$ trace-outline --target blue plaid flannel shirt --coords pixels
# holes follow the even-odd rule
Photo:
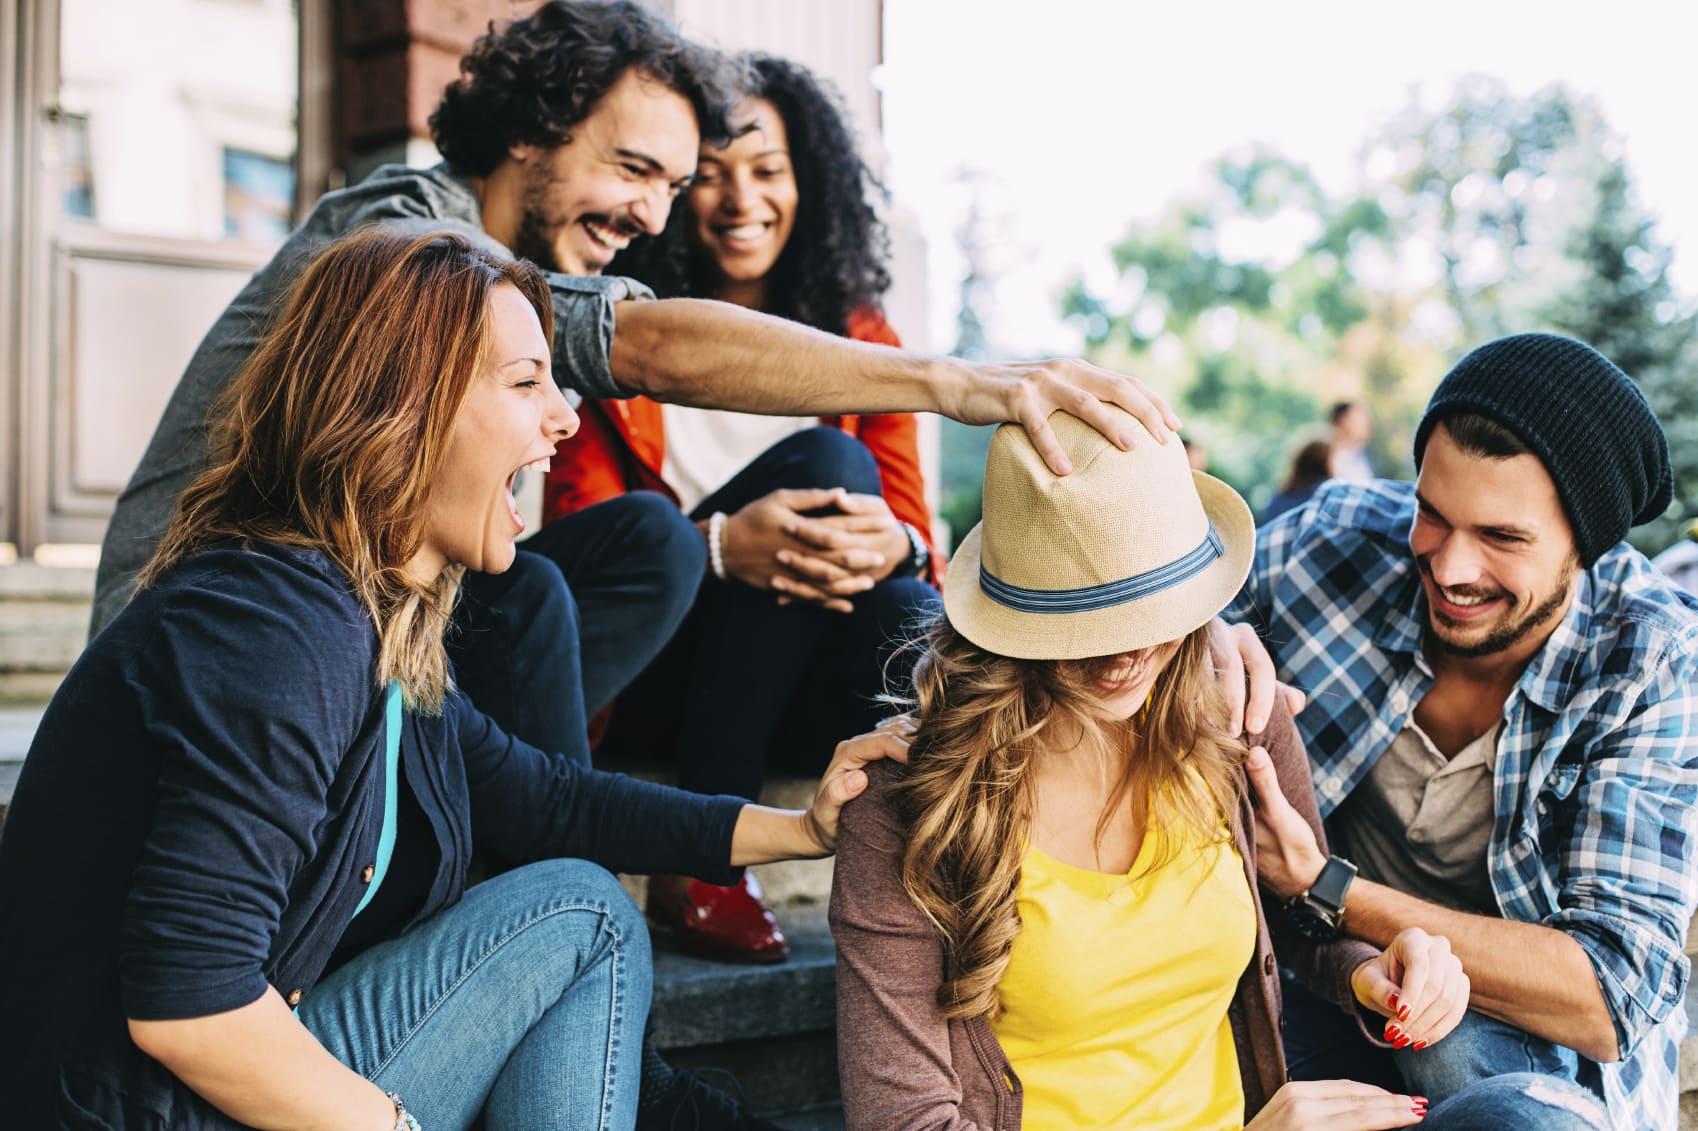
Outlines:
[[[1528,667],[1505,705],[1494,780],[1496,819],[1488,851],[1491,880],[1503,916],[1568,932],[1591,957],[1624,1059],[1600,1066],[1606,1101],[1618,1128],[1676,1130],[1678,1045],[1687,1028],[1683,996],[1690,968],[1682,950],[1698,889],[1698,601],[1671,583],[1625,543],[1606,553],[1582,579],[1570,611]],[[1310,702],[1297,720],[1309,749],[1321,814],[1328,815],[1366,775],[1400,730],[1434,679],[1421,650],[1425,600],[1407,538],[1416,510],[1412,483],[1328,484],[1310,502],[1262,529],[1251,575],[1225,618],[1255,624],[1273,653],[1282,679],[1306,691]]]

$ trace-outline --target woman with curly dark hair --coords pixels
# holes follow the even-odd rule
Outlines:
[[[838,738],[867,729],[879,716],[874,700],[888,677],[902,683],[906,673],[884,671],[892,641],[910,620],[936,606],[930,525],[911,414],[788,419],[660,404],[638,399],[585,403],[582,436],[562,453],[548,479],[545,513],[551,520],[628,491],[666,493],[694,518],[708,546],[710,568],[693,610],[663,653],[617,702],[603,749],[674,752],[687,790],[755,797],[770,761],[812,773],[823,766]],[[788,318],[832,334],[893,346],[900,343],[877,307],[888,286],[888,237],[868,197],[878,190],[835,97],[806,69],[785,60],[755,55],[747,60],[750,94],[734,116],[735,139],[728,145],[702,144],[695,180],[661,236],[631,245],[608,269],[646,282],[662,297],[707,297]],[[649,915],[676,928],[689,949],[732,960],[782,961],[788,946],[752,879],[726,889],[679,877],[650,884]]]

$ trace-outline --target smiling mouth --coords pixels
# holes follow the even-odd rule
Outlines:
[[[763,241],[771,231],[774,224],[770,222],[755,222],[724,226],[717,226],[711,229],[716,237],[723,242],[734,245],[750,245]]]
[[[1150,666],[1150,657],[1141,655],[1137,660],[1119,665],[1107,672],[1097,680],[1098,687],[1106,692],[1113,693],[1129,689],[1142,682]]]
[[[1430,602],[1435,618],[1447,624],[1461,625],[1483,617],[1486,612],[1500,606],[1508,596],[1502,592],[1486,594],[1470,592],[1463,590],[1450,590],[1429,579],[1434,599]]]
[[[625,250],[638,233],[629,229],[622,225],[612,225],[600,220],[584,219],[582,225],[592,241],[602,248],[615,252]]]

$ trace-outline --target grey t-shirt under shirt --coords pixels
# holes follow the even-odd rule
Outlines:
[[[92,632],[97,633],[128,601],[136,574],[150,558],[171,517],[180,494],[204,466],[208,455],[207,415],[215,399],[227,387],[269,329],[285,296],[312,258],[330,241],[371,223],[402,225],[419,233],[451,229],[506,257],[512,254],[481,231],[481,205],[470,184],[443,165],[424,170],[388,164],[357,185],[326,194],[268,264],[255,274],[206,334],[171,397],[147,449],[116,506],[105,537],[98,569]],[[616,302],[653,296],[644,285],[624,278],[571,276],[549,273],[555,316],[552,365],[560,387],[590,400],[630,395],[614,383],[609,366]]]
[[[1487,852],[1494,821],[1493,774],[1501,722],[1465,746],[1455,757],[1447,760],[1411,717],[1367,776],[1326,821],[1333,850],[1356,864],[1363,877],[1446,907],[1498,917],[1500,913],[1490,880]]]

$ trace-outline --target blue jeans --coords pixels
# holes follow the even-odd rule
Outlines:
[[[1588,1131],[1610,1127],[1594,1066],[1569,1048],[1533,1036],[1507,1023],[1470,1011],[1454,1031],[1425,1049],[1387,1050],[1371,1044],[1361,1035],[1352,1016],[1319,998],[1287,975],[1282,980],[1288,1074],[1293,1080],[1352,1079],[1427,1098],[1433,1106],[1420,1126],[1427,1131]]]
[[[655,658],[690,610],[705,568],[706,550],[698,531],[668,498],[651,492],[633,492],[555,520],[522,543],[511,568],[502,574],[467,573],[448,641],[458,683],[474,704],[511,735],[588,767],[587,721]]]
[[[780,607],[772,592],[706,578],[685,622],[657,659],[621,697],[603,750],[636,755],[658,755],[679,762],[679,786],[695,792],[757,797],[770,760],[811,775],[823,770],[838,742],[870,729],[890,712],[875,699],[888,685],[905,691],[911,681],[912,653],[899,652],[896,646],[916,621],[929,619],[941,601],[931,584],[912,577],[890,577],[852,598],[853,611],[843,615],[802,602]],[[696,508],[692,517],[701,520],[716,511],[733,512],[779,489],[843,487],[851,493],[880,494],[880,470],[866,446],[841,430],[822,426],[805,430],[774,444]]]
[[[653,989],[649,938],[642,916],[612,874],[585,861],[561,859],[527,865],[471,888],[459,903],[363,953],[319,983],[297,1010],[301,1021],[338,1059],[379,1086],[398,1094],[428,1131],[461,1131],[481,1120],[487,1131],[630,1130],[636,1119],[643,1030]]]

